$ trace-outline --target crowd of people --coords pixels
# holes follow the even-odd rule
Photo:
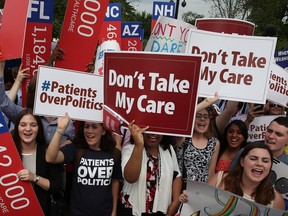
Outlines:
[[[0,66],[0,107],[2,112],[14,125],[10,128],[13,139],[23,163],[24,168],[16,174],[21,181],[31,182],[38,200],[45,215],[51,215],[50,203],[53,196],[62,196],[66,198],[65,215],[98,215],[102,216],[163,215],[171,216],[176,214],[182,201],[188,202],[189,195],[186,189],[187,181],[199,181],[228,191],[243,197],[249,201],[284,210],[285,206],[284,199],[269,183],[269,176],[273,163],[273,157],[288,165],[288,158],[285,149],[288,144],[288,119],[285,108],[268,101],[262,110],[257,110],[257,106],[249,103],[245,112],[247,117],[244,121],[237,119],[240,103],[233,101],[228,101],[222,110],[217,109],[216,102],[219,102],[217,92],[214,98],[199,99],[192,137],[178,137],[149,133],[149,126],[142,128],[137,125],[137,118],[130,122],[124,137],[119,136],[106,129],[101,122],[80,122],[71,120],[68,113],[63,117],[53,117],[37,116],[33,114],[36,77],[32,77],[27,92],[26,108],[14,102],[20,88],[23,79],[28,77],[27,70],[20,67],[13,86],[5,87],[5,62],[1,61]],[[262,142],[248,143],[248,128],[253,119],[261,115],[276,115],[267,128],[265,138]],[[63,56],[63,51],[57,47],[47,65],[51,65],[56,57]],[[73,170],[67,168],[69,163]]]

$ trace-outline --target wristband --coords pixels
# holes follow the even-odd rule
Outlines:
[[[56,132],[57,132],[63,136],[64,136],[64,133],[61,131],[57,129],[56,128]]]

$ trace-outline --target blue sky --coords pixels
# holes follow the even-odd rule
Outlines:
[[[182,13],[189,11],[191,11],[195,12],[199,14],[203,14],[205,17],[209,17],[209,12],[211,4],[207,3],[203,0],[185,0],[187,4],[186,3],[186,7],[182,8],[181,4],[183,0],[180,0],[179,13],[178,18],[181,19]],[[152,14],[152,9],[154,0],[141,0],[140,2],[136,2],[132,3],[136,10],[141,11],[147,10],[145,11]],[[170,0],[156,0],[159,1],[167,2]],[[174,0],[175,2],[177,1],[175,0]]]

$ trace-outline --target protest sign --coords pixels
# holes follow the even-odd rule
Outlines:
[[[101,28],[103,23],[109,0],[105,0],[101,1],[97,0],[85,0],[81,1],[75,0],[68,0],[67,6],[59,42],[58,46],[63,49],[65,53],[64,60],[56,60],[55,64],[57,67],[79,71],[85,71],[87,64],[93,60],[95,54],[96,48],[98,41]]]
[[[27,23],[23,56],[22,68],[30,68],[30,79],[25,79],[22,83],[22,106],[25,107],[26,105],[26,94],[31,78],[37,73],[39,65],[44,65],[50,57],[51,52],[52,30],[53,24],[54,0],[41,0],[37,1],[30,1]]]
[[[106,129],[116,133],[120,135],[122,135],[121,126],[123,125],[124,121],[126,125],[130,124],[127,122],[125,122],[125,119],[121,116],[119,115],[115,112],[105,105],[104,104],[103,119],[103,124]]]
[[[1,22],[0,39],[0,60],[6,60],[10,59],[21,58],[23,53],[24,39],[25,35],[25,31],[27,19],[27,13],[30,0],[6,0],[4,6],[4,10]],[[17,7],[14,6],[17,5]]]
[[[142,38],[141,40],[142,35],[141,22],[122,22],[121,29],[121,50],[126,51],[142,51]]]
[[[270,68],[271,70],[269,82],[269,86],[267,95],[267,99],[272,102],[280,105],[284,107],[288,107],[288,71],[287,71],[278,65],[274,63],[272,63]]]
[[[213,215],[217,216],[230,215],[243,215],[264,216],[284,215],[286,211],[279,210],[272,208],[267,207],[263,205],[250,201],[244,198],[237,195],[209,185],[207,183],[203,183],[194,181],[187,181],[187,190],[189,199],[189,203],[184,203],[182,208],[181,215],[185,216],[190,215],[195,215],[208,216]]]
[[[121,3],[110,3],[107,8],[106,14],[105,17],[101,30],[99,38],[99,45],[108,40],[116,40],[119,45],[121,44]]]
[[[185,52],[186,44],[188,39],[188,35],[189,29],[194,28],[196,28],[194,26],[183,21],[178,20],[162,16],[160,16],[157,21],[155,25],[145,48],[145,51],[159,52],[168,53],[183,53]]]
[[[113,40],[107,40],[109,41],[105,41],[99,46],[98,46],[95,60],[95,64],[94,73],[95,75],[99,75],[103,76],[104,74],[104,52],[109,51],[120,51],[120,47],[117,41]]]
[[[69,116],[73,119],[101,122],[103,121],[103,77],[84,72],[64,70],[63,69],[40,66],[37,78],[34,109],[34,114],[48,116],[64,116],[67,111]]]
[[[189,37],[186,48],[186,53],[191,54],[199,54],[203,55],[201,69],[201,80],[199,84],[199,96],[206,97],[212,97],[217,91],[220,99],[257,103],[265,104],[267,93],[270,70],[270,66],[274,58],[274,52],[276,44],[276,38],[270,37],[265,37],[243,36],[231,34],[223,34],[193,29],[190,29]]]
[[[265,116],[255,117],[253,121],[249,124],[248,131],[248,142],[252,142],[262,140],[264,140],[266,131],[267,131],[267,127],[269,126],[270,122],[280,116],[274,115],[269,115]]]
[[[199,30],[203,30],[221,33],[235,34],[244,35],[250,35],[252,36],[254,34],[255,24],[252,23],[247,21],[235,19],[221,18],[199,18],[195,20],[195,25]]]
[[[24,181],[19,180],[17,174],[20,170],[24,169],[21,159],[14,143],[11,135],[6,125],[5,121],[1,112],[0,113],[0,137],[1,141],[0,148],[0,211],[1,215],[21,216],[26,215],[35,215],[40,216],[44,215],[40,205],[30,182]]]
[[[135,119],[138,126],[149,126],[149,133],[173,134],[180,136],[191,136],[195,109],[197,98],[197,94],[201,57],[197,56],[152,53],[140,52],[106,52],[104,58],[104,101],[105,105],[124,118],[128,123]]]
[[[275,189],[276,190],[281,194],[285,202],[286,208],[287,211],[288,197],[288,175],[287,170],[288,166],[282,162],[275,158],[273,158],[273,163],[272,170],[270,176],[270,181],[271,185],[273,185]]]
[[[287,49],[277,51],[276,53],[275,51],[275,58],[276,64],[277,64],[286,70],[288,70],[288,48],[285,48]]]
[[[173,18],[175,17],[175,13],[176,7],[175,2],[172,1],[168,2],[162,2],[154,1],[153,3],[152,20],[151,27],[151,31],[153,31],[153,29],[159,17],[162,16]]]

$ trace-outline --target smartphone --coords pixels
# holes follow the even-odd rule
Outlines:
[[[254,107],[258,107],[253,111],[257,112],[255,111],[263,111],[264,107],[264,104],[254,104]]]

